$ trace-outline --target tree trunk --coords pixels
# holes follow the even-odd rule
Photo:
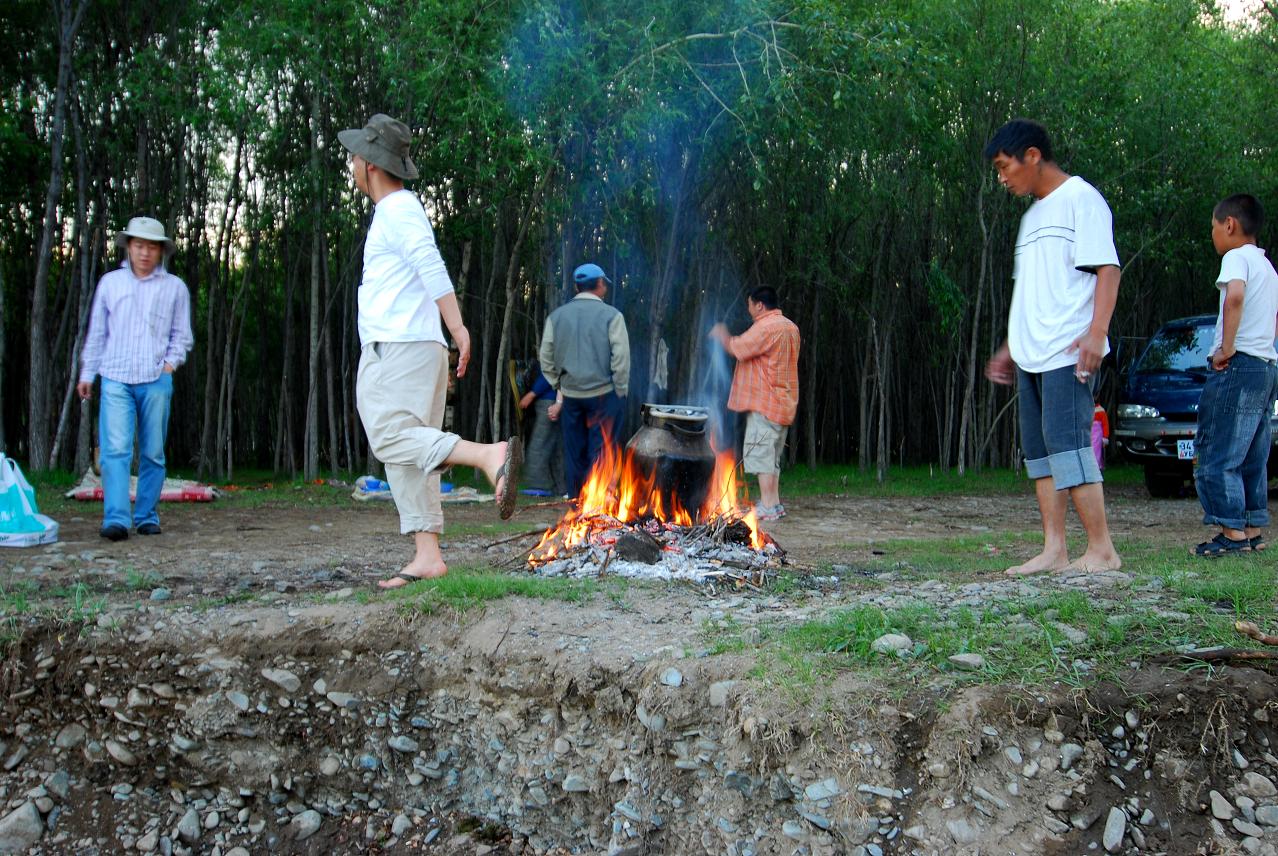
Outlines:
[[[58,205],[63,189],[63,154],[68,92],[71,76],[75,39],[89,0],[80,0],[73,11],[72,0],[59,0],[57,15],[59,30],[59,62],[50,135],[50,173],[43,214],[43,226],[36,256],[37,264],[31,304],[29,352],[28,453],[29,468],[38,472],[50,467],[49,392],[52,385],[50,358],[46,329],[47,289],[52,260],[52,244],[57,223]]]
[[[319,142],[320,104],[318,94],[311,93],[310,158],[312,205],[312,239],[311,246],[307,390],[304,431],[304,455],[303,476],[308,482],[318,477],[318,405],[320,346],[320,322],[322,309],[320,260],[324,247],[324,238],[321,226],[321,208]]]

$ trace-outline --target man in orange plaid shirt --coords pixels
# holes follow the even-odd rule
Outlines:
[[[731,336],[723,323],[715,324],[710,333],[737,362],[728,403],[729,410],[747,413],[743,460],[744,470],[757,476],[761,495],[755,511],[759,520],[776,520],[786,514],[779,496],[780,463],[789,426],[793,423],[798,403],[798,362],[800,338],[798,327],[781,313],[775,288],[764,286],[753,290],[747,300],[747,308],[753,321],[752,326],[739,336]]]

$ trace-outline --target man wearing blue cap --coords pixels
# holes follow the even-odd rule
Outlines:
[[[539,355],[543,375],[557,391],[557,400],[551,411],[552,418],[558,417],[562,432],[566,482],[570,498],[578,496],[593,464],[599,458],[605,442],[619,442],[618,433],[624,413],[624,399],[628,392],[630,361],[628,332],[621,312],[604,302],[610,280],[598,265],[589,262],[576,268],[573,276],[577,293],[573,299],[550,314],[545,325]]]

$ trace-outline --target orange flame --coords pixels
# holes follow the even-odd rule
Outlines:
[[[751,548],[762,549],[766,542],[759,529],[755,513],[748,500],[743,479],[739,479],[737,463],[731,451],[717,454],[705,501],[695,514],[684,508],[675,494],[661,491],[655,483],[655,474],[645,472],[629,449],[622,450],[613,442],[605,442],[603,451],[589,473],[573,509],[545,533],[530,554],[530,563],[545,563],[586,542],[594,535],[620,525],[652,520],[671,526],[686,526],[723,518],[743,521],[749,529]]]

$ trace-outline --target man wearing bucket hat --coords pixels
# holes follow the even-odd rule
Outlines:
[[[457,377],[464,376],[471,354],[471,344],[452,285],[421,202],[402,183],[420,174],[410,158],[411,134],[406,125],[384,114],[375,114],[362,129],[340,131],[338,139],[351,154],[350,167],[354,184],[375,203],[374,214],[365,243],[362,280],[358,292],[358,328],[362,347],[356,386],[357,408],[374,454],[383,462],[400,517],[401,534],[414,534],[415,557],[395,576],[380,583],[382,588],[396,588],[424,578],[440,577],[448,571],[438,543],[443,526],[439,469],[454,464],[478,467],[494,485],[500,516],[506,520],[513,512],[523,448],[517,435],[501,443],[477,444],[442,430],[448,380],[448,351],[442,330],[446,326],[458,350]]]
[[[164,451],[173,389],[173,372],[182,365],[192,345],[189,292],[184,282],[166,270],[165,262],[177,248],[159,221],[149,217],[135,217],[116,235],[115,244],[127,253],[121,267],[102,276],[94,295],[87,336],[82,350],[78,392],[84,400],[91,398],[94,378],[101,375],[101,401],[99,412],[100,463],[104,497],[102,536],[114,542],[128,538],[130,521],[140,536],[161,534],[157,507],[166,472]],[[139,449],[139,468],[135,504],[130,512],[130,467],[133,455],[135,432]]]
[[[603,301],[611,281],[597,264],[587,263],[575,268],[574,281],[577,293],[572,300],[552,312],[545,323],[539,354],[543,374],[559,394],[550,416],[560,420],[566,481],[570,498],[578,496],[593,464],[598,460],[606,442],[618,443],[629,379],[630,361],[628,334],[623,313]]]

